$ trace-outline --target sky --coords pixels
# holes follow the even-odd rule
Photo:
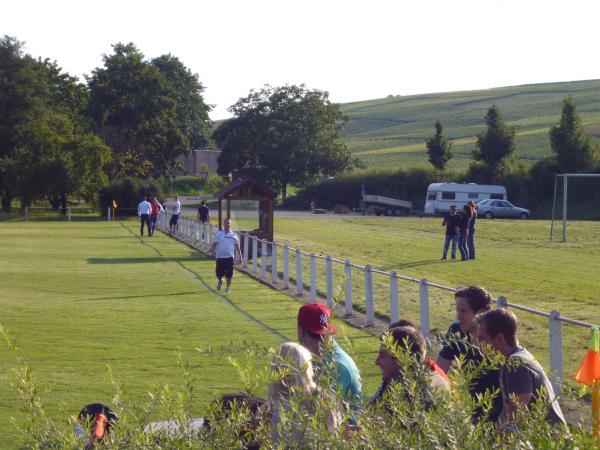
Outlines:
[[[33,56],[56,60],[63,70],[81,78],[103,64],[102,54],[112,54],[112,44],[133,42],[149,59],[169,53],[179,58],[203,82],[205,102],[215,106],[210,115],[214,121],[232,116],[226,109],[241,98],[266,85],[305,84],[307,88],[329,91],[332,102],[343,103],[400,95],[469,90],[525,84],[600,78],[598,23],[600,4],[597,0],[504,0],[500,1],[476,0],[301,0],[102,0],[0,0],[0,35],[12,36],[25,43],[25,51]]]

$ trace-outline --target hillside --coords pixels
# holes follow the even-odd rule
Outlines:
[[[455,157],[449,163],[449,170],[462,170],[469,164],[477,135],[485,130],[484,117],[491,104],[497,104],[505,116],[507,124],[517,128],[517,157],[523,160],[535,161],[551,153],[548,132],[550,127],[557,124],[560,118],[562,101],[567,96],[572,96],[577,106],[587,131],[600,143],[600,80],[583,81],[528,85],[482,90],[406,96],[390,96],[381,99],[341,104],[340,109],[351,119],[343,131],[343,139],[354,155],[373,168],[408,166],[428,164],[425,149],[425,140],[434,134],[434,124],[438,119],[442,123],[445,135],[454,142]]]

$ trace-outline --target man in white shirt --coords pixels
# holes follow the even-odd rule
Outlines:
[[[151,236],[150,227],[150,223],[149,219],[152,208],[151,204],[147,200],[145,197],[138,205],[138,215],[140,219],[141,226],[140,231],[142,238],[144,234],[144,223],[146,223],[147,228],[148,232],[148,236]]]
[[[226,277],[226,292],[229,293],[233,272],[234,259],[237,255],[240,265],[243,261],[239,238],[236,233],[231,230],[231,220],[227,218],[224,222],[224,229],[217,232],[211,248],[211,253],[216,259],[216,276],[218,280],[216,288],[220,290],[222,286],[222,278]]]
[[[171,218],[169,222],[170,228],[169,236],[170,235],[176,234],[175,233],[177,229],[178,220],[180,212],[181,205],[178,199],[178,198],[177,194],[174,198],[175,203],[173,209]]]

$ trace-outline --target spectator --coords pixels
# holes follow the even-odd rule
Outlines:
[[[471,209],[469,205],[464,205],[463,210],[459,215],[460,218],[458,226],[459,227],[458,244],[459,249],[461,256],[462,261],[468,260],[467,239],[471,217]]]
[[[118,419],[118,417],[111,409],[104,405],[99,403],[93,403],[85,406],[79,413],[77,418],[78,422],[74,431],[76,438],[83,438],[85,450],[95,448],[98,443],[104,441],[111,433],[111,428]]]
[[[210,221],[209,214],[209,209],[206,205],[206,201],[202,200],[199,207],[198,206],[197,215],[197,222],[201,223],[202,224],[207,223]]]
[[[477,207],[473,201],[469,201],[468,205],[471,207],[471,219],[469,223],[469,228],[467,237],[467,241],[468,255],[469,259],[474,260],[476,255],[474,240],[475,230],[475,225],[477,218]]]
[[[227,218],[224,222],[224,229],[220,230],[216,233],[214,241],[211,246],[211,253],[216,259],[216,276],[218,280],[216,289],[221,291],[223,278],[224,276],[226,280],[226,288],[225,292],[229,293],[231,288],[231,283],[233,275],[233,266],[237,255],[240,265],[243,261],[243,259],[240,247],[240,241],[238,235],[231,230],[231,219]]]
[[[150,221],[149,219],[152,208],[151,204],[147,200],[145,196],[144,199],[138,204],[138,208],[137,212],[140,219],[140,234],[143,238],[144,232],[144,223],[146,223],[148,234],[151,237],[150,225]]]
[[[446,374],[451,366],[462,357],[467,370],[474,373],[469,390],[474,398],[488,391],[496,394],[493,400],[492,407],[487,416],[488,420],[492,422],[497,421],[502,410],[502,398],[499,392],[500,388],[499,379],[499,368],[492,367],[492,363],[484,355],[476,344],[474,338],[477,328],[477,324],[475,320],[476,315],[490,310],[493,298],[486,289],[478,286],[472,286],[455,291],[456,322],[450,326],[445,342],[437,358],[437,363]],[[474,413],[474,421],[484,416],[484,411],[480,407]],[[484,360],[486,361],[484,367],[480,368]]]
[[[443,218],[442,226],[446,226],[445,240],[444,243],[442,260],[447,260],[447,253],[451,241],[452,244],[451,257],[453,260],[456,259],[456,251],[457,243],[458,227],[460,219],[457,213],[457,208],[454,204],[451,207],[450,213]]]
[[[169,235],[171,236],[175,234],[177,230],[178,220],[180,213],[181,205],[177,195],[174,198],[174,204],[171,218],[169,222],[170,228]]]
[[[552,386],[545,372],[540,364],[527,350],[520,346],[517,337],[517,318],[512,312],[504,309],[495,309],[476,316],[477,328],[477,337],[480,342],[488,345],[503,355],[506,359],[500,371],[500,385],[503,401],[503,408],[499,420],[501,424],[507,424],[513,420],[517,409],[529,406],[541,400],[547,402],[549,407],[546,419],[552,425],[566,423]]]
[[[435,401],[435,397],[444,397],[450,390],[450,383],[444,371],[431,359],[426,358],[426,343],[425,339],[419,330],[413,325],[392,328],[382,336],[382,343],[375,364],[381,368],[382,382],[369,402],[370,405],[375,405],[383,400],[387,391],[393,383],[397,383],[401,386],[405,385],[408,372],[418,377],[418,373],[424,373],[428,379],[422,381],[422,391],[418,393],[425,404],[431,406]],[[408,389],[403,391],[409,401],[413,401],[416,394]],[[407,359],[399,358],[398,352],[403,352]]]
[[[331,310],[324,305],[318,303],[304,304],[299,310],[297,319],[298,323],[298,341],[311,352],[318,360],[315,365],[319,376],[327,376],[330,369],[333,373],[337,386],[342,389],[340,393],[345,406],[350,409],[351,413],[359,410],[361,406],[362,388],[359,370],[352,359],[335,341],[333,337],[337,332],[336,328],[330,324],[331,318]],[[348,424],[354,425],[356,420],[352,417]]]
[[[160,204],[154,195],[151,202],[150,227],[150,236],[153,236],[158,218],[160,213],[165,211],[164,210],[163,206]]]
[[[286,342],[281,345],[277,355],[271,364],[271,376],[274,380],[269,386],[268,395],[271,406],[271,429],[275,446],[281,441],[280,431],[278,427],[281,421],[281,414],[285,413],[288,417],[298,413],[302,416],[307,414],[311,415],[315,414],[314,394],[318,391],[314,379],[314,370],[312,364],[312,355],[307,349],[298,343]],[[302,441],[303,427],[292,417],[292,421],[299,426],[292,426],[292,433],[283,442]],[[329,417],[329,428],[333,431],[339,424],[339,417],[333,410]],[[296,417],[295,419],[302,419],[302,417]]]

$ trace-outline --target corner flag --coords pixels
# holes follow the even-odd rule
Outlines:
[[[579,368],[573,378],[574,380],[587,385],[591,387],[592,401],[592,432],[596,439],[597,446],[600,446],[600,340],[598,327],[593,326],[591,332],[590,345]]]
[[[112,201],[112,206],[113,208],[117,208],[117,204],[115,200]]]

